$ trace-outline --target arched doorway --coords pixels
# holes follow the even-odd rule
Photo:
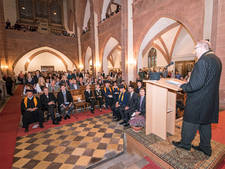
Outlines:
[[[167,65],[168,63],[172,61],[189,60],[194,60],[194,55],[192,52],[194,49],[194,45],[195,43],[191,35],[184,25],[181,23],[172,19],[163,17],[164,18],[161,18],[149,29],[144,38],[139,49],[138,58],[138,71],[140,67],[141,68],[148,67],[148,59],[149,53],[152,48],[156,49],[157,56],[156,61],[156,66],[162,67]]]
[[[42,67],[54,67],[54,70],[57,71],[64,71],[71,70],[75,69],[75,65],[73,63],[69,58],[59,51],[49,47],[42,47],[33,50],[27,53],[23,56],[17,61],[13,64],[13,68],[16,75],[17,74],[21,71],[26,72],[26,71],[30,71],[41,70]]]
[[[103,70],[107,75],[109,71],[109,70],[115,68],[121,68],[121,48],[118,41],[115,38],[111,37],[110,38],[107,42],[104,49],[103,54]]]

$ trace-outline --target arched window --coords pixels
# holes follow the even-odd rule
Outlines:
[[[112,2],[110,2],[108,7],[107,10],[106,14],[106,18],[110,17],[111,15],[115,15],[114,14],[119,12],[121,8],[121,6],[117,3],[116,3],[112,0],[110,1]]]
[[[157,52],[155,48],[151,48],[148,54],[148,66],[149,68],[154,67],[156,66]]]

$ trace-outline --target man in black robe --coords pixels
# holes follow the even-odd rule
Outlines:
[[[39,122],[39,127],[41,128],[45,127],[43,125],[44,117],[42,109],[41,111],[41,107],[40,103],[39,98],[33,95],[33,90],[27,90],[26,93],[26,97],[22,100],[21,105],[21,111],[23,116],[22,120],[23,124],[24,129],[25,127],[25,132],[28,132],[29,126],[29,124],[36,122]]]
[[[210,50],[210,46],[209,42],[205,41],[199,41],[195,47],[196,55],[199,60],[195,65],[190,78],[189,82],[180,86],[187,94],[187,98],[185,107],[184,112],[183,123],[181,135],[181,141],[177,142],[173,141],[172,143],[176,146],[187,150],[191,149],[191,144],[196,134],[197,130],[199,130],[200,137],[200,141],[199,146],[192,146],[195,149],[201,151],[208,156],[211,156],[211,123],[218,123],[219,103],[219,87],[222,65],[220,59]]]

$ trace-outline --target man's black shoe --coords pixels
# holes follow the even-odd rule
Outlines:
[[[65,117],[64,115],[64,120],[68,119],[67,118],[67,114]]]
[[[124,123],[123,125],[124,127],[128,127],[129,125],[129,123]]]
[[[180,142],[172,141],[172,144],[177,147],[180,148],[190,151],[191,148],[189,148],[184,145],[179,141]]]
[[[196,149],[195,150],[203,152],[205,155],[210,156],[211,156],[212,151],[211,150],[207,151],[203,149],[199,146],[196,146],[192,145],[192,148]]]
[[[44,128],[43,124],[41,122],[39,125],[40,128]]]
[[[126,123],[125,121],[121,122],[118,124],[122,125]]]
[[[70,115],[67,115],[67,118],[70,119]]]
[[[118,119],[118,118],[114,121],[118,121],[117,122],[121,120],[122,119]]]
[[[58,125],[60,123],[58,121],[54,121],[53,123],[54,125]]]

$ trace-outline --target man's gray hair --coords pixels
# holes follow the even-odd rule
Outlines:
[[[198,41],[197,44],[198,46],[207,50],[210,50],[211,48],[211,43],[209,41],[205,40],[200,40],[202,41]]]

